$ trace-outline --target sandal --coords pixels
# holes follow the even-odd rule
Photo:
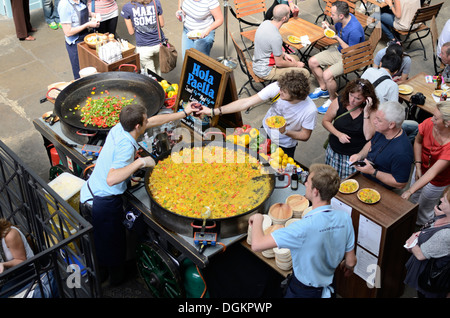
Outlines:
[[[25,38],[19,38],[20,41],[33,41],[36,39],[32,36],[30,35]]]

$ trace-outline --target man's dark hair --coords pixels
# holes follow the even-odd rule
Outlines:
[[[305,100],[309,93],[310,89],[309,79],[301,72],[292,70],[294,71],[286,73],[278,79],[278,84],[280,88],[288,93],[292,98],[301,100]]]
[[[349,11],[349,7],[347,2],[341,1],[337,1],[333,3],[332,6],[335,6],[337,10],[338,15],[341,14],[342,14],[346,17],[348,17],[350,12]]]
[[[395,73],[399,71],[401,67],[402,62],[402,58],[396,54],[394,53],[387,53],[382,57],[381,62],[381,67],[388,69],[391,73]]]
[[[130,132],[135,128],[137,124],[143,125],[144,121],[144,113],[145,115],[147,111],[146,109],[143,105],[137,104],[133,104],[131,105],[125,106],[120,113],[119,118],[122,125],[125,131]]]

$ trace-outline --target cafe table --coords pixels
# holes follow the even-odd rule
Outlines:
[[[294,17],[289,19],[287,23],[283,24],[279,31],[283,39],[284,43],[297,49],[303,62],[307,63],[307,59],[313,48],[316,42],[324,37],[324,30],[322,27],[298,17]],[[311,43],[307,46],[303,46],[302,43],[293,43],[288,40],[288,37],[291,35],[295,36],[299,38],[306,35]],[[241,33],[242,36],[253,42],[254,42],[256,30],[249,30]],[[301,49],[306,47],[306,49],[302,54]]]
[[[375,0],[366,0],[366,1],[375,5],[381,8],[386,7],[387,5],[387,3],[383,0],[379,1]]]
[[[408,94],[399,94],[399,100],[405,102],[409,108],[412,107],[411,98],[416,93],[420,92],[426,97],[424,105],[415,105],[418,107],[428,113],[432,115],[436,107],[436,100],[433,96],[433,92],[435,91],[435,83],[426,83],[425,77],[430,74],[423,72],[421,72],[401,84],[409,85],[413,88],[412,92]]]
[[[290,18],[287,23],[283,24],[279,31],[283,39],[284,43],[297,49],[300,55],[301,60],[306,63],[309,56],[316,42],[325,37],[324,33],[324,29],[322,27],[298,17]],[[288,37],[291,35],[301,38],[303,36],[307,36],[311,44],[305,46],[301,43],[293,43],[288,40]],[[306,48],[304,52],[300,50]]]

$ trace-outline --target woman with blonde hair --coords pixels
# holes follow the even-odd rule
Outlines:
[[[21,263],[34,256],[34,254],[23,233],[18,228],[14,226],[6,219],[0,218],[0,274],[6,270],[20,264]],[[0,295],[3,290],[4,292],[1,297],[8,297],[16,293],[28,283],[26,282],[21,284],[17,279],[11,278],[4,285],[0,285]],[[14,290],[8,291],[11,287],[15,287]],[[28,268],[24,268],[23,271],[26,272]],[[18,276],[16,272],[16,278]],[[23,280],[23,277],[19,279]]]
[[[35,255],[34,254],[26,239],[24,235],[17,227],[13,226],[10,222],[5,219],[0,219],[0,234],[1,244],[0,248],[2,261],[0,263],[0,274],[6,269],[10,268],[19,264],[29,258]]]
[[[125,21],[126,26],[129,33],[131,35],[135,34],[136,40],[136,51],[140,56],[141,67],[145,69],[149,69],[155,73],[161,75],[159,60],[160,41],[159,32],[160,32],[162,41],[165,39],[162,29],[164,25],[163,11],[160,0],[133,0],[130,2],[125,4],[122,9],[121,14]],[[158,24],[160,29],[158,31]]]
[[[419,203],[419,208],[417,222],[418,225],[423,225],[433,216],[433,208],[438,201],[445,187],[450,185],[450,101],[438,102],[433,116],[423,121],[419,126],[419,132],[416,137],[414,144],[414,163],[415,167],[409,189],[402,194],[402,198],[407,199],[414,203]]]
[[[436,267],[441,268],[450,262],[450,187],[446,187],[443,192],[443,195],[438,204],[432,210],[433,216],[420,231],[414,232],[406,242],[405,246],[412,254],[406,264],[407,273],[404,282],[411,287],[416,289],[419,297],[434,298],[445,298],[450,296],[449,290],[441,292],[432,291],[421,285],[419,277],[425,269],[428,262],[434,259]]]

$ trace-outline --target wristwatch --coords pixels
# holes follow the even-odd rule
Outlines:
[[[372,175],[375,179],[378,171],[378,170],[379,169],[375,169]]]

